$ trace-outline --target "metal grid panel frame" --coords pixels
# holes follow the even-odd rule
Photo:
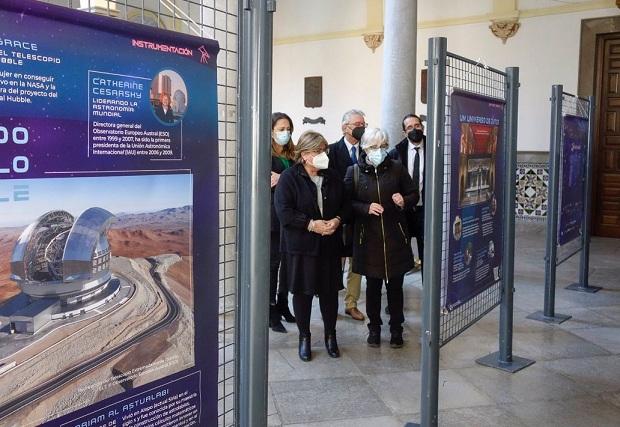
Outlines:
[[[561,113],[563,118],[568,115],[580,117],[589,120],[589,101],[587,100],[562,91],[562,106]],[[583,238],[576,238],[571,241],[563,245],[557,244],[556,265],[560,265],[579,252],[583,249]],[[563,176],[564,172],[563,168],[564,158],[564,144],[563,131],[560,134],[560,145],[559,149],[560,153],[559,174],[559,178],[558,183],[563,182]],[[561,185],[559,185],[558,206],[562,206],[562,198],[563,194]],[[584,163],[584,178],[586,165]],[[584,155],[584,162],[588,161]],[[585,191],[584,193],[584,203],[585,201]]]
[[[445,121],[444,126],[445,138],[443,142],[444,150],[443,225],[442,248],[442,273],[441,302],[446,301],[447,283],[448,278],[446,272],[449,267],[448,252],[450,229],[450,215],[451,157],[451,95],[454,89],[458,89],[500,100],[506,101],[506,73],[487,66],[483,63],[474,61],[449,52],[446,60],[445,75]],[[465,303],[450,311],[443,309],[440,321],[440,346],[444,345],[468,328],[502,302],[502,284],[501,279]],[[506,142],[506,132],[503,136],[504,145]]]
[[[218,357],[218,426],[231,426],[235,424],[234,391],[235,368],[236,290],[236,259],[237,255],[236,234],[237,208],[237,137],[236,133],[237,119],[238,69],[238,0],[42,0],[48,3],[97,13],[129,21],[217,40],[220,46],[217,65],[218,130],[219,168],[219,292]]]

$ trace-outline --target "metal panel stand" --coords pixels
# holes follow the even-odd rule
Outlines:
[[[566,286],[565,289],[582,292],[587,293],[595,293],[604,288],[597,286],[584,286],[580,283],[573,283],[573,284]]]
[[[546,252],[545,261],[545,279],[544,310],[533,313],[526,317],[529,319],[558,324],[572,318],[568,315],[555,313],[555,299],[557,256],[557,238],[558,232],[560,173],[560,156],[562,148],[562,111],[563,85],[553,85],[551,99],[550,157],[548,213],[547,218]]]
[[[426,152],[426,165],[427,189],[424,202],[425,210],[425,247],[424,259],[428,261],[425,268],[423,295],[422,322],[422,338],[421,373],[422,377],[421,410],[421,427],[438,426],[439,351],[440,347],[440,313],[442,253],[442,215],[433,215],[432,212],[442,212],[444,163],[443,159],[445,100],[445,75],[447,44],[447,38],[433,38],[429,41],[428,110],[428,128]],[[407,426],[415,426],[419,424],[408,423]]]
[[[582,249],[580,260],[580,279],[578,283],[574,283],[566,287],[566,289],[576,291],[588,293],[595,293],[602,289],[602,287],[596,286],[591,286],[588,284],[589,266],[589,255],[591,231],[591,197],[593,156],[594,112],[594,99],[591,95],[588,99],[589,104],[588,113],[589,124],[588,135],[588,143],[586,161],[585,186],[585,194],[583,220]]]
[[[556,313],[551,316],[546,316],[544,311],[540,310],[526,316],[526,318],[543,322],[551,324],[560,324],[571,318],[573,316],[562,314]]]
[[[268,364],[269,251],[264,248],[270,240],[270,193],[269,189],[270,147],[264,142],[269,140],[271,108],[272,21],[275,1],[251,1],[239,2],[240,33],[240,84],[239,103],[240,107],[238,128],[240,136],[238,242],[238,324],[236,392],[236,425],[243,427],[267,426]]]
[[[506,97],[507,102],[505,115],[506,119],[506,143],[504,148],[506,169],[506,191],[504,197],[504,257],[502,263],[502,277],[503,293],[500,308],[499,351],[477,359],[476,362],[481,365],[494,368],[513,373],[532,365],[536,361],[512,355],[513,323],[514,266],[515,230],[516,167],[518,111],[519,67],[508,67],[506,71]]]

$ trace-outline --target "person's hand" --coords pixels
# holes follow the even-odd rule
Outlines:
[[[369,207],[368,213],[371,215],[374,215],[379,216],[383,213],[384,209],[380,204],[376,203],[371,203]]]
[[[396,193],[392,195],[392,199],[395,204],[400,208],[402,209],[404,206],[404,200],[403,196],[399,193]]]
[[[334,232],[328,224],[328,222],[323,220],[313,220],[312,223],[312,232],[322,235],[330,235]]]
[[[325,222],[329,229],[333,231],[329,234],[331,234],[339,227],[340,223],[340,219],[338,218],[334,218],[326,222],[325,220]]]
[[[276,186],[279,180],[280,174],[276,173],[272,171],[271,174],[271,187],[272,187]]]

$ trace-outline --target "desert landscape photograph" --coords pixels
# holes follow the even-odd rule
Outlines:
[[[0,218],[0,388],[4,391],[0,397],[0,424],[4,426],[34,426],[131,389],[194,366],[194,317],[192,263],[192,174],[160,174],[155,175],[19,180],[30,188],[29,200],[9,206]],[[66,273],[76,262],[69,255],[77,238],[96,234],[100,234],[77,257],[92,263],[85,274],[100,281],[100,289],[89,294],[77,285],[74,278]],[[67,297],[66,289],[76,289],[74,297]],[[85,225],[92,228],[86,234],[83,230]]]

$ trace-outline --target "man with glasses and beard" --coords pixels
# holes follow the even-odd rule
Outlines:
[[[359,154],[359,143],[366,127],[365,116],[363,112],[357,109],[353,109],[346,112],[343,116],[341,126],[343,137],[338,141],[329,145],[329,168],[337,171],[343,182],[348,167],[358,163]],[[361,291],[361,275],[354,273],[351,269],[351,264],[353,229],[353,223],[346,224],[343,231],[345,247],[343,255],[347,257],[345,308],[345,313],[354,319],[362,322],[365,318],[357,306]]]

